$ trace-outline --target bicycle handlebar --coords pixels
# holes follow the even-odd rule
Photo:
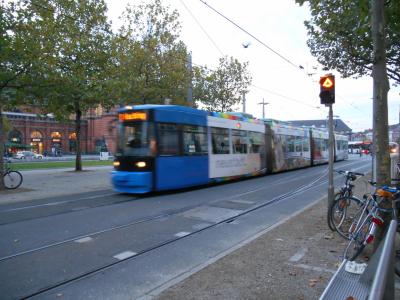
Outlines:
[[[350,171],[338,170],[333,170],[336,172],[340,174],[343,174],[347,176],[348,177],[352,177],[353,175],[358,176],[365,176],[365,174],[357,172]],[[352,179],[354,180],[357,178]]]

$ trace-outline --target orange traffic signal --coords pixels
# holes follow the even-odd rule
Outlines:
[[[320,95],[321,104],[329,105],[335,103],[335,79],[334,75],[327,75],[320,77]]]

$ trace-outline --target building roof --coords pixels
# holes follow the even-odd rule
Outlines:
[[[323,120],[301,120],[287,121],[290,123],[295,126],[303,126],[321,128],[327,128],[328,122],[329,121],[325,119]],[[334,131],[338,132],[342,132],[351,133],[352,129],[345,124],[341,119],[333,119]]]

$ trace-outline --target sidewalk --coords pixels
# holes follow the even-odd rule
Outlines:
[[[106,190],[111,190],[110,173],[112,170],[112,166],[101,166],[97,167],[87,167],[81,172],[74,172],[72,168],[48,169],[39,170],[21,171],[23,178],[23,182],[21,186],[15,190],[6,190],[0,193],[0,205],[4,204],[20,202],[46,198],[57,196],[70,195],[87,192]]]

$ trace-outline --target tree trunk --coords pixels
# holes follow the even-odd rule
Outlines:
[[[388,143],[388,113],[387,96],[389,88],[386,66],[385,28],[384,8],[385,0],[371,0],[371,14],[372,28],[373,50],[373,71],[372,73],[373,79],[373,155],[375,156],[373,168],[373,179],[380,185],[390,183],[390,157]],[[380,243],[384,237],[384,232],[391,219],[391,215],[387,213],[381,215],[383,216],[385,227],[380,229],[376,233],[376,239],[374,243],[374,252],[376,251]]]
[[[82,171],[81,149],[81,121],[82,113],[80,109],[79,100],[76,100],[74,104],[75,108],[75,121],[76,141],[76,156],[75,167],[75,171]]]
[[[4,169],[4,163],[3,159],[5,139],[4,136],[3,116],[2,107],[0,103],[0,191],[5,190],[4,181],[4,173],[3,175]]]
[[[389,84],[387,75],[386,62],[385,31],[385,27],[384,8],[385,0],[371,0],[371,4],[373,51],[373,110],[373,143],[375,159],[374,160],[373,172],[375,181],[379,184],[390,183],[390,158],[388,146],[388,111],[387,96],[389,88]]]

